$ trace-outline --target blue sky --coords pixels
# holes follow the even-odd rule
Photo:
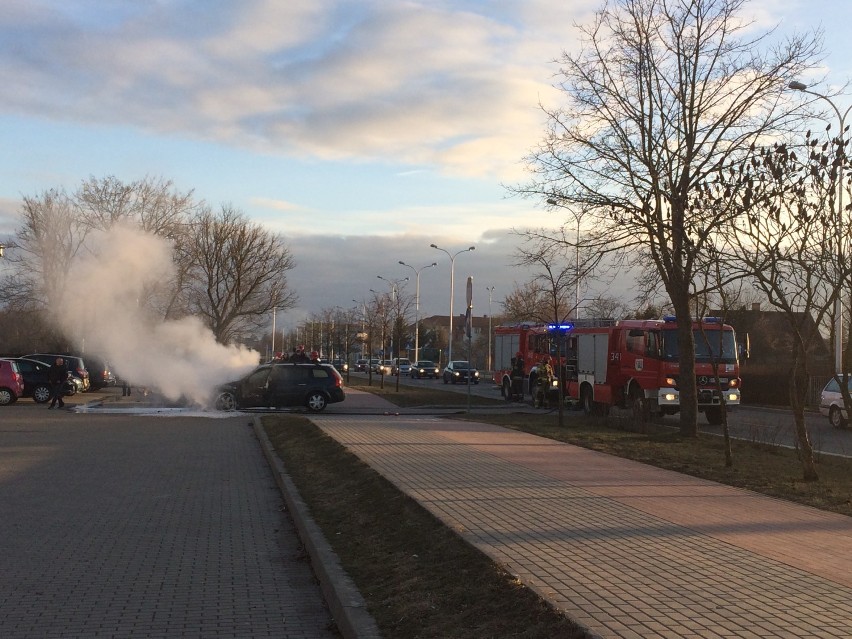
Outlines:
[[[466,275],[474,276],[475,313],[488,314],[487,287],[494,286],[495,302],[530,275],[512,266],[513,227],[557,225],[560,220],[531,202],[507,197],[504,185],[523,180],[523,155],[541,139],[544,123],[537,103],[558,104],[559,96],[551,86],[555,57],[576,46],[573,22],[586,23],[601,0],[240,0],[0,0],[0,137],[0,238],[8,238],[17,227],[20,197],[56,187],[72,190],[86,178],[113,175],[128,181],[151,175],[168,179],[213,205],[230,204],[289,239],[297,264],[290,281],[302,301],[290,318],[336,306],[348,307],[384,284],[375,277],[401,278],[414,273],[397,263],[400,259],[416,266],[439,262],[420,277],[423,315],[449,312],[449,260],[430,243],[455,251],[474,244],[477,250],[456,260],[456,312],[461,312]],[[760,26],[778,25],[779,36],[797,29],[824,29],[827,58],[823,77],[836,86],[851,78],[848,27],[852,22],[852,3],[845,0],[759,0],[745,5]]]

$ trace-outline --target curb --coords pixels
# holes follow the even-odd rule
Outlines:
[[[319,581],[328,606],[340,632],[345,639],[380,639],[381,635],[375,621],[367,610],[365,601],[351,579],[344,571],[339,560],[314,520],[270,442],[259,417],[253,417],[252,425],[295,525],[300,538],[310,557],[313,570]]]

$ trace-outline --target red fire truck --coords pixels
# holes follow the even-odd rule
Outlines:
[[[512,387],[512,359],[520,354],[524,361],[524,383],[522,392],[530,393],[535,386],[537,367],[545,355],[550,355],[557,375],[562,382],[565,399],[578,404],[586,411],[606,413],[613,406],[632,409],[637,417],[646,421],[656,415],[675,414],[680,408],[678,381],[680,373],[676,321],[672,316],[659,320],[579,320],[561,329],[542,324],[517,324],[495,328],[495,381],[508,401],[516,396],[519,389]],[[705,318],[692,323],[696,349],[695,373],[698,391],[698,406],[711,424],[720,424],[722,396],[729,407],[740,404],[739,351],[733,328],[716,318]]]

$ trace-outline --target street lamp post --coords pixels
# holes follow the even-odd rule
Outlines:
[[[275,344],[276,322],[276,312],[277,308],[273,307],[272,322],[272,329],[271,352],[271,358],[275,360]]]
[[[437,266],[437,262],[426,265],[418,269],[400,260],[399,264],[412,269],[416,275],[415,311],[415,353],[414,362],[419,361],[419,309],[420,287],[420,275],[423,269]]]
[[[488,351],[488,371],[492,371],[492,296],[495,286],[486,287],[489,293],[489,306]]]
[[[840,277],[842,270],[841,260],[843,259],[842,245],[843,237],[843,160],[838,165],[838,183],[837,204],[835,214],[837,249],[836,275],[838,279],[837,285],[842,288]],[[835,305],[835,368],[837,374],[842,375],[844,371],[843,362],[843,305],[842,294],[838,293]],[[811,90],[804,83],[797,81],[792,81],[788,84],[788,88],[813,95],[826,101],[834,110],[839,120],[840,129],[838,135],[838,141],[839,151],[845,154],[844,129],[844,122],[846,117],[852,109],[852,105],[842,114],[833,101],[827,96]]]
[[[453,305],[454,291],[454,260],[459,254],[475,250],[475,246],[471,246],[466,249],[463,249],[453,254],[435,244],[430,244],[430,247],[441,251],[447,254],[450,259],[451,264],[450,273],[451,271],[450,284],[450,307],[449,324],[448,347],[448,353],[447,362],[452,361],[453,324],[454,304]]]
[[[577,319],[579,311],[580,301],[580,250],[579,246],[580,240],[580,227],[582,214],[578,215],[572,209],[572,213],[575,215],[577,226],[576,232],[575,269],[575,305],[573,313],[574,319]],[[553,197],[547,199],[547,203],[553,206],[558,205],[558,200]]]

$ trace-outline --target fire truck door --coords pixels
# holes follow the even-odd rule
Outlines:
[[[608,333],[581,334],[577,335],[578,376],[590,376],[595,384],[601,384],[606,382],[606,376],[608,357]]]

